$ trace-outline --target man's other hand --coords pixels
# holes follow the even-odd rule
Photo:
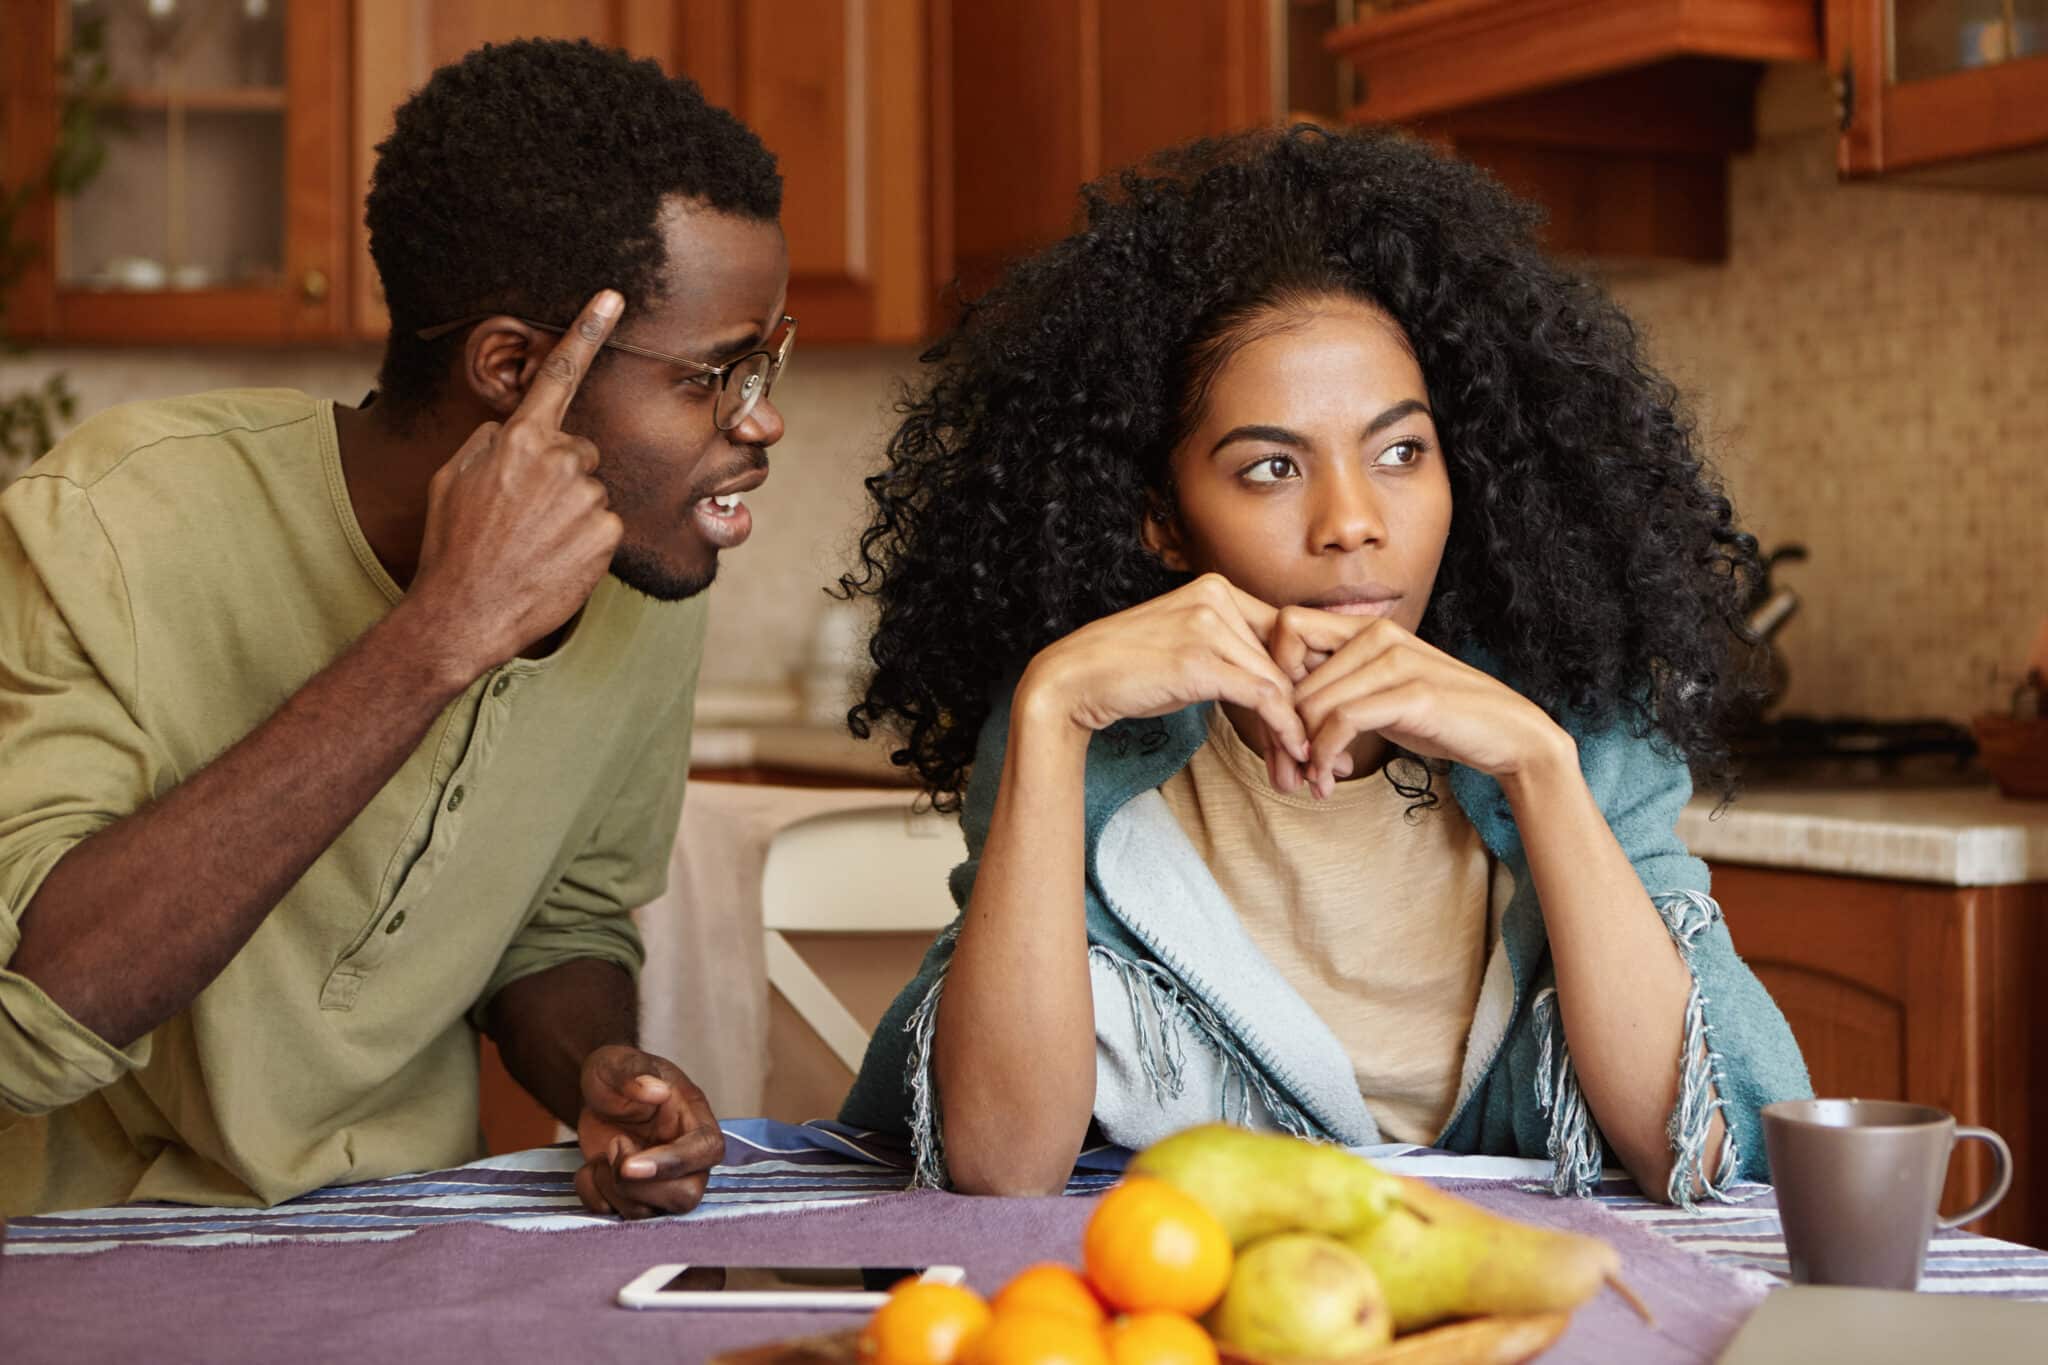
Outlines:
[[[615,1044],[596,1049],[585,1060],[581,1071],[582,1106],[577,1137],[585,1163],[574,1181],[580,1197],[589,1209],[631,1219],[690,1211],[703,1199],[711,1167],[724,1158],[724,1137],[702,1091],[671,1061],[634,1048]]]

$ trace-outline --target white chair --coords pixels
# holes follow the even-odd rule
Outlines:
[[[907,793],[904,805],[824,814],[801,820],[775,834],[763,868],[761,895],[767,982],[849,1070],[857,1073],[869,1042],[869,1032],[785,936],[791,933],[935,933],[953,920],[956,911],[947,886],[947,875],[966,855],[956,818],[913,810]]]

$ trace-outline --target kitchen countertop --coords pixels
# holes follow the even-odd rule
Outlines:
[[[907,771],[889,764],[887,755],[896,745],[883,738],[860,742],[847,731],[841,708],[831,707],[829,718],[807,713],[802,692],[795,684],[764,683],[750,687],[716,686],[699,689],[696,699],[691,759],[691,769],[769,768],[854,779],[885,786],[908,785]]]
[[[890,765],[887,755],[896,745],[881,737],[871,741],[858,741],[843,727],[794,722],[756,725],[698,725],[692,736],[691,768],[760,768],[783,769],[865,780],[877,785],[908,785],[907,770]]]
[[[1713,816],[1718,796],[1697,796],[1681,815],[1677,830],[1694,854],[1711,861],[1963,886],[2048,882],[2048,802],[2010,800],[1988,786],[1839,788],[1770,786],[1748,789],[1728,808]]]

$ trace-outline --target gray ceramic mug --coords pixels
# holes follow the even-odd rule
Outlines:
[[[1766,1145],[1794,1283],[1916,1289],[1932,1230],[1958,1227],[1988,1213],[2008,1191],[2012,1170],[2011,1153],[2001,1137],[1987,1129],[1957,1125],[1951,1115],[1934,1107],[1888,1101],[1818,1099],[1770,1104],[1761,1110]],[[1997,1155],[1997,1169],[1991,1192],[1974,1206],[1952,1217],[1940,1218],[1937,1208],[1955,1145],[1964,1138],[1987,1142]]]

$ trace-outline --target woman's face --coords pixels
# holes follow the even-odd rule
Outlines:
[[[1369,305],[1336,296],[1254,320],[1252,338],[1227,359],[1214,377],[1199,425],[1170,457],[1177,494],[1177,522],[1147,520],[1143,540],[1170,568],[1189,573],[1217,572],[1245,591],[1275,606],[1306,605],[1349,614],[1388,616],[1412,632],[1421,624],[1445,544],[1452,511],[1451,490],[1419,367],[1396,323]]]

